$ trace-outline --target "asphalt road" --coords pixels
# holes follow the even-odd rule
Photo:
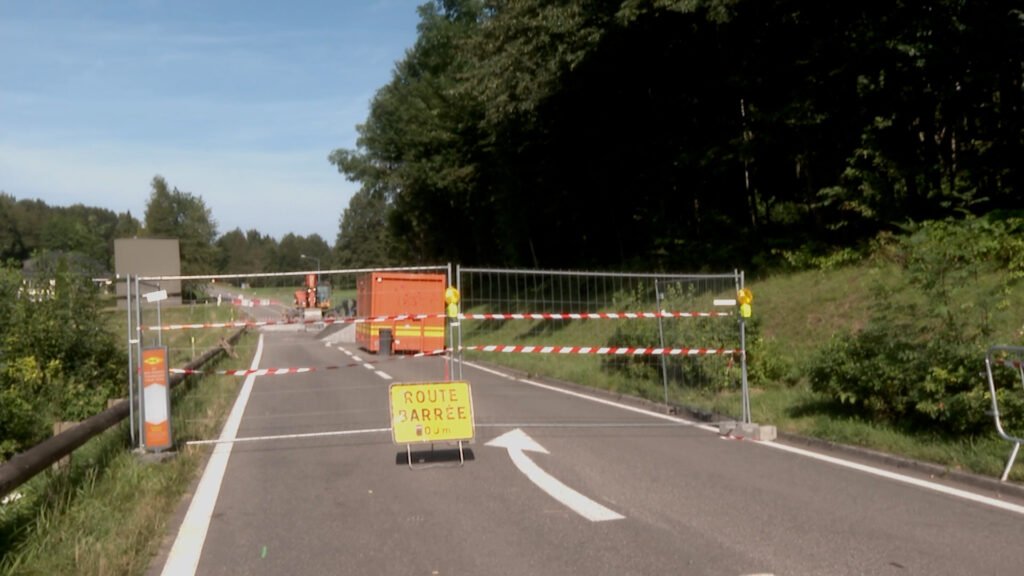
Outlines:
[[[260,367],[353,365],[335,370],[255,378],[237,432],[237,438],[351,432],[347,434],[240,442],[232,446],[196,566],[196,574],[511,575],[786,575],[949,574],[1024,575],[1024,552],[1018,542],[1024,526],[1021,501],[1002,508],[760,443],[726,439],[705,428],[465,365],[464,376],[472,386],[477,439],[464,452],[465,464],[449,445],[415,447],[410,468],[405,447],[392,443],[388,395],[391,382],[444,381],[446,368],[440,358],[381,360],[348,344],[324,345],[313,331],[266,331]],[[517,430],[547,451],[520,451],[487,443]],[[195,540],[197,530],[187,525],[185,531]],[[605,519],[587,519],[587,511]]]

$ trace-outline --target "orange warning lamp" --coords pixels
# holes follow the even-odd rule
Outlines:
[[[749,318],[752,314],[752,307],[753,295],[751,290],[747,288],[742,288],[737,293],[737,301],[740,305],[740,314],[742,318]]]
[[[453,286],[449,286],[445,291],[445,303],[450,305],[459,303],[460,297],[459,291]]]

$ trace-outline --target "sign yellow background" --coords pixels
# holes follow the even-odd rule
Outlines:
[[[466,381],[395,383],[388,388],[393,440],[395,444],[404,444],[472,440],[474,436],[474,420],[470,384]]]

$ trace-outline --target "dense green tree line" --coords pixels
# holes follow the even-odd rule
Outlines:
[[[317,233],[306,237],[289,233],[279,241],[254,229],[243,233],[239,228],[219,236],[216,221],[202,197],[172,187],[159,175],[153,178],[142,222],[129,212],[121,213],[77,204],[69,207],[53,207],[40,200],[21,200],[0,191],[0,262],[33,262],[36,267],[50,266],[62,258],[73,263],[75,272],[94,277],[114,272],[114,239],[142,237],[179,239],[183,275],[234,274],[293,271],[306,265],[300,255],[304,254],[318,258],[325,267],[334,265],[331,247]]]
[[[19,200],[8,194],[0,192],[0,262],[11,261],[22,262],[42,253],[76,253],[80,258],[79,262],[87,273],[101,273],[113,269],[113,243],[115,238],[132,237],[139,233],[141,225],[129,212],[119,214],[109,210],[77,204],[69,207],[52,207],[40,200]]]
[[[909,0],[871,4],[812,0],[439,0],[422,5],[418,41],[396,66],[391,83],[378,90],[355,150],[336,150],[330,158],[345,175],[363,186],[344,215],[338,245],[395,254],[410,261],[439,260],[519,266],[684,268],[750,266],[785,251],[819,251],[854,245],[907,223],[1017,208],[1024,172],[1017,160],[1024,152],[1024,14],[1016,1]]]

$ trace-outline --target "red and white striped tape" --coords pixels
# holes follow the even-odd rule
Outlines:
[[[323,324],[346,323],[357,324],[361,323],[428,319],[445,317],[445,314],[404,314],[400,315],[371,317],[351,317],[311,319],[252,321],[242,321],[215,323],[173,324],[158,326],[144,326],[140,329],[146,331],[164,331],[189,329],[259,327],[277,325],[302,324]]]
[[[619,312],[597,313],[480,313],[460,314],[458,319],[471,320],[561,320],[584,319],[641,319],[664,318],[720,317],[731,316],[730,312],[686,312],[662,311],[660,312]],[[296,324],[374,323],[379,322],[444,318],[446,314],[403,314],[399,315],[370,317],[349,317],[312,319],[221,322],[221,323],[173,324],[158,326],[142,326],[141,331],[165,331],[191,329],[229,328],[239,328],[243,327],[254,328],[266,326]]]
[[[255,375],[259,376],[291,374],[306,373],[318,371],[333,370],[348,367],[360,366],[361,364],[354,363],[342,366],[329,366],[317,368],[306,367],[298,368],[275,368],[253,369],[225,370],[208,371],[188,369],[179,369],[173,368],[169,370],[170,373],[192,375],[198,374],[211,375],[218,375],[241,376]]]
[[[261,376],[295,374],[334,370],[346,368],[359,367],[369,364],[381,364],[382,360],[353,362],[342,365],[335,365],[320,367],[294,367],[224,370],[212,370],[208,371],[191,369],[170,368],[168,372],[176,374],[194,375],[198,374],[209,375],[244,376],[252,375]],[[440,349],[408,355],[395,355],[388,358],[392,360],[399,360],[409,358],[416,358],[446,354],[450,349]]]
[[[231,301],[234,306],[247,307],[278,306],[284,305],[278,301],[270,299],[246,298],[236,298]]]
[[[462,346],[461,350],[489,352],[514,353],[567,354],[613,355],[636,356],[647,355],[692,356],[715,355],[732,355],[737,354],[739,350],[722,348],[715,349],[705,348],[683,348],[597,347],[564,346],[482,345],[480,346]]]
[[[1008,367],[1020,369],[1020,368],[1024,367],[1024,363],[1020,360],[1013,360],[1005,359],[1001,360],[997,359],[993,359],[992,362],[993,364]]]
[[[593,319],[636,319],[669,318],[716,317],[731,316],[730,312],[686,312],[662,311],[660,312],[619,312],[597,313],[480,313],[459,314],[461,319],[474,320],[519,320],[523,319],[540,320]]]

